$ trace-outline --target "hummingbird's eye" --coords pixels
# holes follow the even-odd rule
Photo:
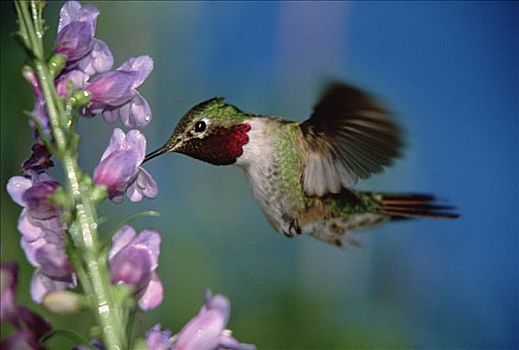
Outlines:
[[[196,123],[194,127],[194,131],[198,133],[205,131],[206,127],[206,125],[205,121],[201,120]]]

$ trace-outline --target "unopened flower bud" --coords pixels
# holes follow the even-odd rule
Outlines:
[[[71,96],[71,102],[73,107],[76,108],[80,108],[86,106],[90,101],[90,95],[87,91],[83,90],[76,90]]]
[[[84,299],[84,296],[76,293],[65,290],[59,291],[51,292],[45,295],[42,302],[43,306],[49,311],[61,315],[72,314],[76,313],[80,311],[82,307]]]
[[[49,70],[52,76],[54,77],[58,76],[61,71],[62,71],[66,64],[67,58],[68,57],[62,54],[54,54],[50,59],[48,64]]]
[[[107,195],[107,191],[105,186],[95,186],[92,190],[91,194],[91,198],[94,203],[100,203]]]
[[[44,9],[46,5],[47,1],[45,0],[36,0],[35,2],[34,0],[36,7],[37,5],[37,9],[39,12],[43,12]]]
[[[22,75],[32,86],[35,78],[36,80],[34,70],[29,66],[28,65],[24,65],[22,68]]]
[[[135,292],[141,310],[146,311],[155,308],[162,302],[163,296],[163,286],[155,271],[158,266],[158,259],[160,251],[160,246],[161,238],[159,233],[153,230],[145,229],[138,234],[131,226],[125,225],[112,237],[112,246],[109,252],[110,274],[111,272],[112,283],[119,285],[124,284],[131,287]],[[120,293],[116,293],[116,297],[131,300],[126,297],[128,289],[121,288]]]

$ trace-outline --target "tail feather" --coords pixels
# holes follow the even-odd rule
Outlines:
[[[460,216],[456,211],[455,213],[456,207],[437,204],[437,199],[433,195],[425,194],[380,194],[381,198],[379,201],[382,206],[382,211],[393,219],[397,220],[401,219],[424,218],[456,218]]]

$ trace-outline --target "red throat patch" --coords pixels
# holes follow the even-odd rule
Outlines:
[[[215,165],[227,165],[235,163],[238,157],[242,155],[243,151],[243,146],[249,142],[248,132],[251,128],[250,124],[245,123],[230,127],[218,127],[212,130],[211,134],[201,139],[192,139],[177,152],[185,154],[197,159],[211,163]]]

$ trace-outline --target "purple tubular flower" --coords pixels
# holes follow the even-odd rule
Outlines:
[[[230,331],[224,328],[227,324],[230,312],[230,304],[227,298],[221,295],[212,296],[210,291],[206,291],[205,303],[198,315],[188,322],[180,332],[174,339],[173,349],[178,350],[186,350],[190,349],[209,350],[231,349],[240,350],[249,350],[256,349],[254,345],[241,343],[232,336]]]
[[[67,280],[62,281],[58,278],[49,276],[37,269],[33,275],[31,281],[31,290],[30,290],[32,299],[37,303],[41,303],[44,297],[49,293],[57,291],[61,291],[70,288],[74,288],[77,284],[77,282],[74,274],[70,273],[67,277]]]
[[[28,331],[31,336],[31,338],[37,341],[46,333],[50,331],[53,327],[48,322],[38,315],[34,313],[29,309],[23,306],[19,305],[17,309],[18,314],[21,319],[26,326]]]
[[[71,23],[76,21],[81,22],[90,22],[94,24],[94,30],[96,21],[99,12],[94,5],[87,5],[83,6],[77,1],[67,1],[60,10],[60,17],[58,27],[58,33],[62,31],[65,27]]]
[[[108,47],[104,42],[94,37],[97,17],[100,13],[95,6],[88,5],[82,6],[78,1],[67,1],[60,10],[60,17],[54,53],[63,55],[68,59],[64,69],[55,81],[57,91],[60,96],[66,96],[74,90],[85,87],[91,74],[105,72],[111,69],[113,65],[113,56]],[[36,121],[46,133],[50,135],[50,124],[45,102],[38,79],[32,70],[26,68],[23,73],[25,77],[32,86],[36,101],[32,114],[31,127]],[[141,125],[141,120],[146,119],[144,115],[152,115],[146,112],[147,103],[136,97],[136,92],[128,96],[128,99],[135,99],[132,112],[127,114],[138,121],[134,125]]]
[[[97,76],[86,88],[90,95],[94,110],[108,106],[116,107],[124,104],[130,100],[134,96],[133,83],[137,76],[137,72],[115,70],[103,73]]]
[[[75,61],[87,55],[93,49],[93,38],[95,29],[95,25],[90,21],[85,22],[73,21],[60,30],[56,39],[56,47],[54,52],[58,54],[62,54],[66,56],[68,61]]]
[[[32,152],[30,158],[24,161],[22,165],[22,169],[24,174],[29,175],[33,172],[40,173],[53,166],[54,164],[51,159],[51,155],[44,144],[37,142],[32,147]]]
[[[116,284],[121,283],[131,285],[135,290],[139,306],[143,311],[147,311],[156,307],[162,302],[163,296],[163,289],[162,284],[155,271],[158,266],[158,259],[160,252],[160,246],[161,238],[159,232],[152,230],[144,230],[137,234],[133,228],[129,226],[124,226],[112,237],[112,247],[109,253],[109,260],[112,283]]]
[[[33,300],[39,303],[48,292],[60,290],[75,286],[76,282],[72,267],[65,252],[65,226],[61,219],[61,209],[53,202],[49,198],[58,187],[58,183],[44,173],[38,174],[34,173],[32,179],[16,176],[10,179],[7,185],[7,190],[13,200],[24,208],[21,213],[18,222],[18,229],[22,235],[21,240],[21,245],[28,260],[36,269],[31,282],[31,293]]]
[[[0,318],[0,323],[9,322],[14,326],[15,330],[13,334],[3,339],[0,345],[0,349],[10,349],[14,350],[21,349],[44,349],[38,342],[39,338],[44,334],[51,330],[51,325],[46,321],[26,307],[16,304],[15,299],[17,287],[17,267],[15,263],[9,262],[1,265],[0,270],[1,289]]]
[[[13,262],[7,262],[0,265],[0,301],[1,299],[0,308],[0,322],[13,321],[16,317],[16,309],[15,300],[17,285],[17,265]]]
[[[49,200],[49,198],[56,190],[59,185],[55,180],[44,180],[35,183],[22,194],[22,201],[30,213],[31,216],[37,219],[43,220],[52,218],[57,216],[60,214],[60,210],[56,203]]]
[[[51,324],[27,308],[19,305],[16,310],[18,319],[14,324],[16,328],[15,333],[10,336],[5,338],[0,345],[0,349],[11,350],[18,350],[22,349],[33,350],[44,350],[45,348],[39,343],[39,339],[45,334],[49,332],[52,328]]]
[[[35,106],[30,115],[35,119],[30,121],[30,126],[34,128],[35,127],[34,122],[35,121],[40,125],[45,134],[50,135],[51,133],[50,119],[49,118],[47,112],[45,99],[41,96],[36,96]],[[36,131],[36,138],[38,134]]]
[[[144,198],[155,198],[158,193],[158,189],[157,185],[155,181],[152,177],[144,168],[140,167],[140,168],[134,181],[127,187],[126,193],[131,202],[136,202],[140,201]]]
[[[26,190],[27,190],[31,187],[33,183],[31,179],[24,177],[20,176],[16,176],[9,179],[7,186],[7,190],[13,201],[19,205],[24,207],[28,204],[23,200],[23,196]]]
[[[81,89],[85,87],[89,78],[88,74],[80,70],[75,69],[66,72],[62,74],[57,78],[55,82],[58,95],[63,96],[67,96],[72,92],[77,89]]]
[[[114,59],[107,45],[101,40],[94,38],[97,17],[100,13],[94,5],[88,5],[82,6],[78,1],[67,1],[61,9],[57,36],[55,53],[62,54],[67,57],[67,64],[68,70],[73,69],[79,69],[89,75],[96,73],[106,72],[112,68]]]
[[[27,82],[30,84],[34,94],[36,102],[33,110],[31,113],[32,118],[34,119],[30,121],[31,127],[35,127],[34,122],[38,123],[46,134],[50,134],[50,121],[46,109],[46,105],[41,88],[40,84],[36,76],[32,70],[27,68],[22,71],[23,75]]]
[[[147,332],[145,336],[147,348],[149,350],[168,350],[172,348],[172,339],[171,332],[167,330],[161,331],[160,324],[156,324]]]
[[[118,203],[122,202],[125,191],[128,198],[132,201],[139,201],[145,198],[154,198],[158,193],[158,187],[152,176],[140,166],[144,159],[146,146],[146,139],[140,131],[136,130],[130,130],[126,135],[121,129],[115,128],[109,144],[102,156],[100,162],[94,170],[94,182],[98,185],[103,185],[107,187],[109,198],[113,201]]]
[[[14,334],[11,335],[2,340],[0,344],[0,348],[6,350],[18,350],[22,349],[27,350],[46,350],[38,343],[38,339],[34,339],[31,333],[27,330],[21,329],[17,329]]]
[[[112,123],[119,118],[126,127],[132,128],[145,126],[150,122],[152,117],[150,108],[147,102],[141,94],[136,90],[144,81],[149,75],[153,69],[153,60],[148,56],[140,56],[129,59],[115,70],[106,72],[99,75],[90,82],[85,89],[90,95],[90,99],[91,103],[86,107],[83,114],[88,115],[94,115],[102,112],[103,117],[107,122]]]
[[[93,43],[92,49],[89,54],[84,57],[78,61],[77,65],[79,69],[89,75],[105,72],[111,69],[113,65],[113,57],[111,52],[106,44],[102,41],[98,39],[94,38]]]
[[[89,75],[107,71],[112,68],[113,62],[113,56],[106,44],[100,40],[94,38],[97,17],[100,13],[95,6],[91,5],[82,6],[78,1],[67,1],[60,10],[60,18],[56,43],[55,53],[64,54],[67,58],[67,70],[78,69]]]

